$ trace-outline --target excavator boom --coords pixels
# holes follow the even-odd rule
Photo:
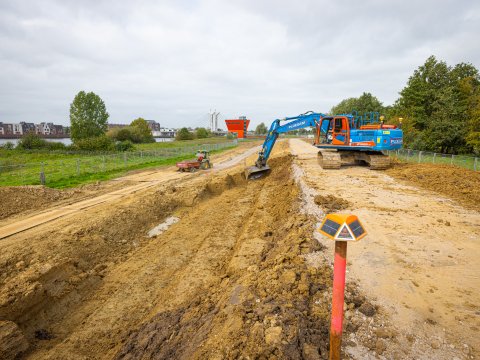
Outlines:
[[[277,139],[280,134],[308,127],[318,127],[321,120],[325,115],[321,113],[317,113],[310,111],[297,116],[274,120],[271,125],[254,166],[247,167],[245,170],[245,175],[247,179],[257,179],[270,171],[270,167],[266,164]],[[286,122],[282,126],[281,122]]]

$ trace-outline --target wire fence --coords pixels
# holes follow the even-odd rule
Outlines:
[[[193,158],[196,151],[200,149],[210,151],[220,150],[237,146],[238,142],[235,138],[233,141],[213,144],[204,144],[200,145],[167,148],[163,148],[156,150],[151,150],[110,154],[98,154],[86,155],[82,157],[72,156],[64,156],[58,159],[40,162],[20,164],[0,165],[0,186],[17,185],[47,185],[64,180],[87,175],[104,173],[137,168],[141,165],[154,165],[168,159],[181,158],[189,155]]]
[[[480,159],[477,157],[465,155],[460,155],[446,154],[422,151],[407,149],[400,149],[398,150],[392,150],[388,151],[388,155],[399,159],[404,161],[422,163],[443,164],[460,166],[469,169],[476,171],[480,170]]]

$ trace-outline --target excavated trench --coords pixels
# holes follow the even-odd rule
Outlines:
[[[198,177],[179,184],[171,183],[130,197],[115,206],[110,205],[58,222],[58,226],[39,229],[22,239],[12,240],[0,257],[2,287],[0,293],[0,319],[17,323],[28,343],[20,358],[37,358],[198,359],[269,358],[314,359],[327,357],[331,269],[327,264],[313,267],[306,263],[304,255],[322,249],[312,235],[316,220],[300,212],[299,190],[291,174],[291,156],[271,159],[272,174],[259,180],[246,182],[240,169],[210,176]],[[180,220],[156,238],[148,238],[147,232],[170,216],[176,216]]]

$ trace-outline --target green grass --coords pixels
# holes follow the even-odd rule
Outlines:
[[[111,179],[122,175],[129,171],[151,167],[173,165],[178,161],[194,158],[199,144],[191,142],[181,142],[182,147],[162,147],[134,152],[106,154],[91,153],[73,154],[50,152],[33,152],[13,150],[0,150],[0,186],[37,185],[41,184],[40,173],[44,173],[47,186],[55,188],[73,187],[80,184]],[[203,142],[202,146],[214,153],[235,147],[232,143],[209,143]]]
[[[441,155],[443,154],[436,154],[428,152],[423,152],[419,158],[419,152],[417,151],[409,153],[411,154],[408,157],[408,149],[405,149],[397,156],[394,151],[390,152],[390,156],[396,157],[400,160],[407,162],[418,163],[427,163],[438,164],[451,165],[463,167],[471,170],[475,170],[475,157],[471,155],[454,155],[453,157],[449,154]],[[480,158],[477,158],[476,169],[478,172],[480,169]]]
[[[82,184],[86,184],[94,182],[108,180],[122,176],[128,173],[129,171],[164,166],[169,166],[173,165],[177,162],[191,158],[191,155],[184,155],[176,157],[157,160],[149,162],[132,165],[122,169],[120,168],[98,173],[88,173],[77,176],[73,175],[48,182],[48,187],[61,189],[74,187]],[[222,149],[218,152],[224,151]]]

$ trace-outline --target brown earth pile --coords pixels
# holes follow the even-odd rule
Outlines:
[[[390,169],[386,170],[387,174],[398,179],[406,181],[420,187],[437,192],[443,195],[454,199],[463,205],[480,211],[480,172],[478,172],[455,166],[435,164],[421,164],[397,163]]]
[[[348,201],[341,198],[339,198],[333,195],[325,195],[327,196],[319,195],[315,195],[314,200],[315,204],[318,205],[327,213],[333,212],[345,209],[351,206],[352,204]]]
[[[41,186],[20,186],[18,187],[0,187],[0,219],[3,219],[15,214],[34,209],[40,209],[45,208],[54,202],[72,197],[73,192],[54,189]]]

